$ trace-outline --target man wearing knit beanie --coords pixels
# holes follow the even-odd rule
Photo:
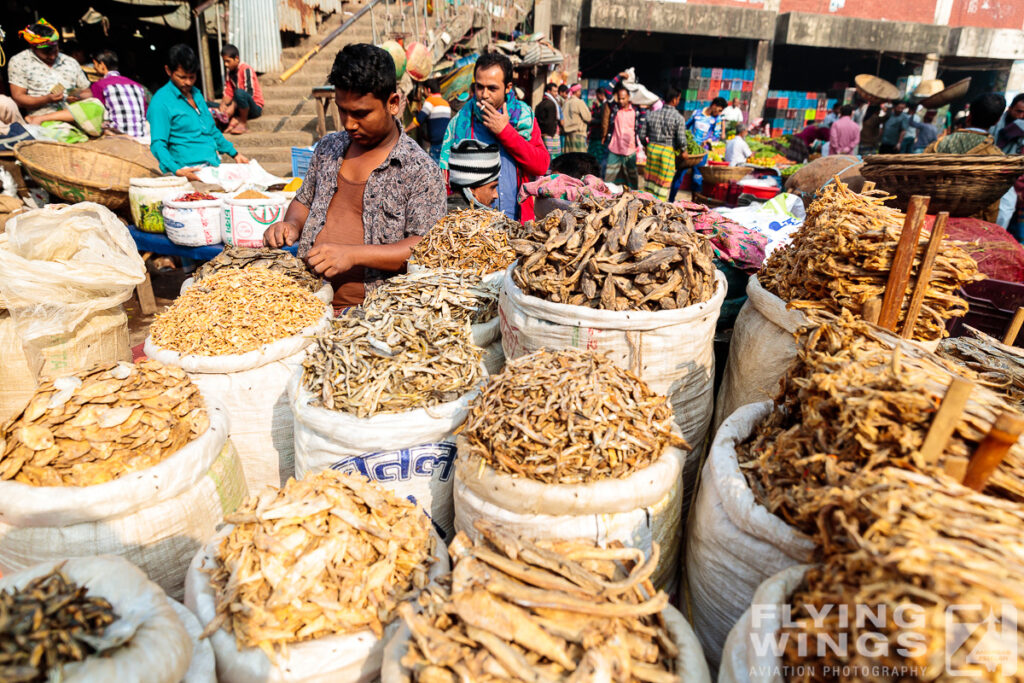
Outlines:
[[[478,140],[468,139],[459,142],[451,148],[449,159],[449,182],[453,193],[448,199],[448,211],[468,208],[491,208],[498,196],[498,184],[501,167],[500,153],[497,145],[487,145]]]

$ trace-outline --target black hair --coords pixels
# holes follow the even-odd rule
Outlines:
[[[569,88],[567,85],[563,84],[558,87],[558,92],[560,93],[564,92],[568,93],[569,92]]]
[[[383,102],[387,102],[391,95],[397,91],[397,84],[394,61],[390,53],[381,48],[368,44],[360,43],[346,45],[336,56],[328,81],[337,90],[363,95],[372,94]]]
[[[615,87],[613,92],[616,94],[621,91],[627,92],[628,94],[628,90],[624,84],[620,82]]]
[[[484,52],[477,60],[474,67],[474,78],[478,71],[498,66],[500,67],[503,73],[503,85],[507,86],[512,83],[513,73],[513,69],[512,64],[508,57],[498,52]]]
[[[91,58],[95,61],[103,64],[110,70],[117,70],[119,65],[118,55],[113,50],[105,49],[94,54]]]
[[[430,92],[440,92],[440,86],[438,78],[427,78],[423,83],[424,87]]]
[[[552,82],[547,82],[544,87],[544,91],[547,92],[552,90],[552,89],[556,90],[558,89],[558,85],[556,83]]]
[[[976,128],[987,129],[996,124],[1006,108],[1004,96],[996,93],[987,93],[980,96],[970,103],[970,115],[972,127]]]
[[[225,44],[222,48],[220,53],[222,57],[229,57],[234,59],[238,59],[240,55],[238,48],[232,44]]]
[[[198,60],[196,54],[191,47],[185,44],[176,44],[170,48],[167,57],[166,66],[173,72],[180,67],[186,74],[194,74],[198,72]]]
[[[680,90],[673,86],[670,86],[666,89],[665,94],[663,99],[666,104],[670,102],[676,98],[681,96]]]
[[[581,179],[586,175],[592,175],[600,177],[600,165],[595,157],[588,153],[574,152],[563,154],[554,158],[550,165],[550,172],[571,176],[577,179]]]
[[[1024,92],[1023,92],[1016,95],[1011,102],[1010,106],[1011,108],[1015,106],[1024,100]]]
[[[728,102],[722,97],[715,97],[711,102],[711,106],[718,106],[724,109],[728,106]]]
[[[853,112],[853,106],[849,104],[844,104],[840,109],[840,116],[851,116]]]

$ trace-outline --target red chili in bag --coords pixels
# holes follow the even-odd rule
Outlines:
[[[201,201],[215,200],[218,198],[213,195],[205,192],[190,192],[177,197],[174,201],[182,202]]]

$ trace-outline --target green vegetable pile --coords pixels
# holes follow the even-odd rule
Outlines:
[[[705,153],[704,149],[696,140],[691,131],[686,131],[686,143],[687,141],[686,152],[689,155],[701,155]]]

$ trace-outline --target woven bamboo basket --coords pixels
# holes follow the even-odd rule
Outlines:
[[[707,156],[706,152],[700,155],[690,155],[684,152],[677,157],[676,164],[677,168],[690,168],[696,166],[702,162]]]
[[[937,108],[966,96],[969,90],[971,82],[971,77],[967,77],[945,88],[921,101],[920,105],[926,108],[931,109]]]
[[[746,166],[733,166],[713,165],[709,164],[701,169],[704,184],[717,184],[740,180],[752,172],[753,168]]]
[[[37,140],[18,143],[14,148],[15,156],[25,169],[47,192],[69,202],[95,202],[116,210],[127,207],[130,178],[136,177],[155,177],[159,174],[141,164],[93,149],[58,142]]]
[[[900,95],[899,89],[894,85],[888,81],[879,77],[869,74],[860,74],[855,77],[855,84],[859,95],[865,100],[871,103],[878,104],[882,102],[897,99]]]
[[[1015,179],[1024,173],[1024,156],[935,154],[915,154],[911,155],[874,155],[866,157],[860,171],[864,178],[875,182],[879,188],[896,195],[895,205],[902,209],[906,208],[912,195],[924,195],[932,197],[928,207],[929,214],[947,210],[953,217],[969,217],[987,207],[1004,195]]]

